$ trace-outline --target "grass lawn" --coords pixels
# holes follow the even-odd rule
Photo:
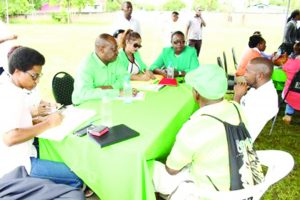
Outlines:
[[[94,39],[101,33],[106,32],[111,33],[114,31],[111,27],[110,19],[114,18],[115,14],[108,13],[100,15],[89,15],[73,18],[74,24],[69,25],[49,24],[38,24],[26,19],[27,24],[22,23],[10,25],[10,29],[19,36],[17,43],[24,46],[29,46],[38,50],[44,54],[46,58],[46,64],[43,70],[44,75],[40,82],[39,88],[44,99],[53,99],[51,92],[51,81],[54,74],[59,71],[66,71],[75,76],[76,69],[83,58],[94,49]],[[234,73],[231,51],[231,47],[235,49],[238,60],[247,46],[249,36],[255,31],[260,30],[267,43],[266,53],[273,53],[281,43],[285,18],[285,14],[249,14],[244,17],[240,14],[233,14],[233,22],[227,22],[227,14],[213,13],[203,13],[207,26],[203,32],[203,44],[199,60],[200,64],[207,64],[216,63],[216,57],[221,55],[224,50],[227,55],[227,62],[229,63],[230,71]],[[300,115],[296,116],[295,122],[289,126],[285,126],[282,122],[281,118],[284,113],[281,112],[272,135],[268,134],[270,127],[270,123],[266,126],[261,134],[258,138],[256,144],[257,149],[280,149],[291,153],[296,161],[294,169],[290,175],[271,188],[265,195],[263,199],[267,199],[271,200],[276,199],[300,199],[300,171],[299,166],[300,162],[299,149]],[[146,64],[150,65],[159,54],[166,39],[163,39],[163,31],[164,21],[168,19],[169,15],[165,13],[154,12],[148,13],[140,11],[136,13],[140,20],[142,28],[143,49],[140,49],[142,57]],[[179,16],[185,21],[191,13],[184,13]]]

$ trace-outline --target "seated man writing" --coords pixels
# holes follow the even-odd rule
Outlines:
[[[207,67],[203,66],[187,74],[185,78],[187,83],[193,87],[193,97],[200,107],[183,126],[177,135],[176,140],[171,152],[167,158],[166,165],[158,162],[155,162],[153,179],[154,183],[155,191],[167,195],[171,194],[182,181],[193,181],[199,190],[210,191],[214,191],[217,189],[221,191],[227,191],[231,189],[231,169],[229,163],[231,163],[230,156],[231,149],[234,148],[244,159],[248,151],[253,153],[252,143],[247,139],[238,141],[233,144],[227,140],[227,132],[224,127],[222,121],[236,126],[241,126],[240,122],[244,121],[238,105],[233,102],[229,102],[223,98],[227,90],[227,81],[224,70],[219,67],[211,66]],[[260,165],[245,159],[239,167],[233,172],[240,175],[240,181],[244,188],[262,181],[263,177]],[[243,148],[245,143],[247,147]],[[232,145],[229,149],[228,145]]]
[[[0,93],[3,94],[0,99],[1,120],[0,133],[0,157],[1,161],[0,170],[0,178],[17,167],[24,166],[28,174],[32,177],[48,179],[56,183],[60,183],[72,186],[72,187],[79,188],[82,186],[82,182],[65,164],[41,159],[37,158],[37,153],[35,148],[32,143],[34,137],[40,134],[47,129],[58,126],[63,121],[63,116],[58,112],[49,115],[40,123],[33,125],[30,109],[26,101],[27,97],[23,90],[24,89],[31,90],[36,87],[42,74],[42,67],[45,62],[45,57],[35,50],[27,47],[20,47],[13,52],[9,59],[9,68],[10,78],[0,79]]]
[[[184,35],[181,31],[177,31],[172,34],[171,38],[171,42],[172,46],[163,48],[162,52],[161,53],[154,63],[150,66],[150,70],[157,74],[164,75],[162,76],[167,77],[167,72],[166,68],[169,67],[173,67],[174,69],[174,75],[175,77],[180,76],[185,76],[186,73],[195,69],[199,66],[199,64],[195,48],[191,47],[185,45]]]
[[[276,90],[271,79],[272,74],[273,70],[273,63],[269,60],[262,57],[258,57],[251,60],[248,64],[244,76],[247,83],[238,83],[234,88],[235,93],[234,98],[235,101],[241,104],[241,107],[245,114],[248,124],[248,130],[253,141],[254,142],[267,122],[273,117],[275,116],[278,111],[278,98]],[[250,89],[248,92],[247,90],[249,85]]]
[[[74,90],[72,96],[72,100],[74,104],[80,104],[88,100],[96,99],[100,99],[107,95],[111,97],[115,97],[124,95],[122,90],[124,79],[128,74],[125,68],[121,66],[118,59],[116,59],[118,55],[118,49],[116,41],[113,36],[104,33],[100,35],[96,38],[95,45],[95,52],[91,53],[84,61],[79,68],[75,80],[74,86]],[[136,90],[133,90],[133,94],[136,95]]]

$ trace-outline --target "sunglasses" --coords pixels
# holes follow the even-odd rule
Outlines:
[[[176,40],[172,42],[174,43],[173,44],[177,45],[178,44],[185,44],[185,40]]]
[[[35,74],[28,71],[24,72],[28,74],[31,76],[31,77],[33,81],[35,81],[42,77],[43,74],[42,73],[38,74]]]
[[[134,43],[133,46],[135,48],[141,48],[143,46],[137,43]]]

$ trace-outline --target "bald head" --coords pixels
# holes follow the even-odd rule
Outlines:
[[[264,75],[264,79],[267,81],[269,81],[271,78],[273,70],[273,63],[269,60],[265,58],[261,57],[259,57],[252,59],[250,62],[250,64],[252,64],[254,70],[258,73],[263,73]]]
[[[117,42],[116,41],[114,37],[108,34],[104,33],[98,36],[95,41],[95,51],[97,55],[103,63],[107,64],[115,60],[118,54]]]
[[[116,41],[113,36],[112,36],[108,34],[104,33],[102,34],[101,34],[96,38],[95,43],[95,48],[106,46],[112,44],[112,45],[116,44]]]

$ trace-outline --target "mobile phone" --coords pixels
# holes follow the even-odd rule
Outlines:
[[[92,126],[94,125],[92,124],[88,124],[88,125],[74,132],[73,134],[79,137],[81,137],[87,134],[87,128],[91,127]]]
[[[92,135],[100,137],[101,136],[109,132],[109,128],[107,126],[99,125],[100,126],[95,126],[94,128],[89,130],[89,134],[93,134]]]

